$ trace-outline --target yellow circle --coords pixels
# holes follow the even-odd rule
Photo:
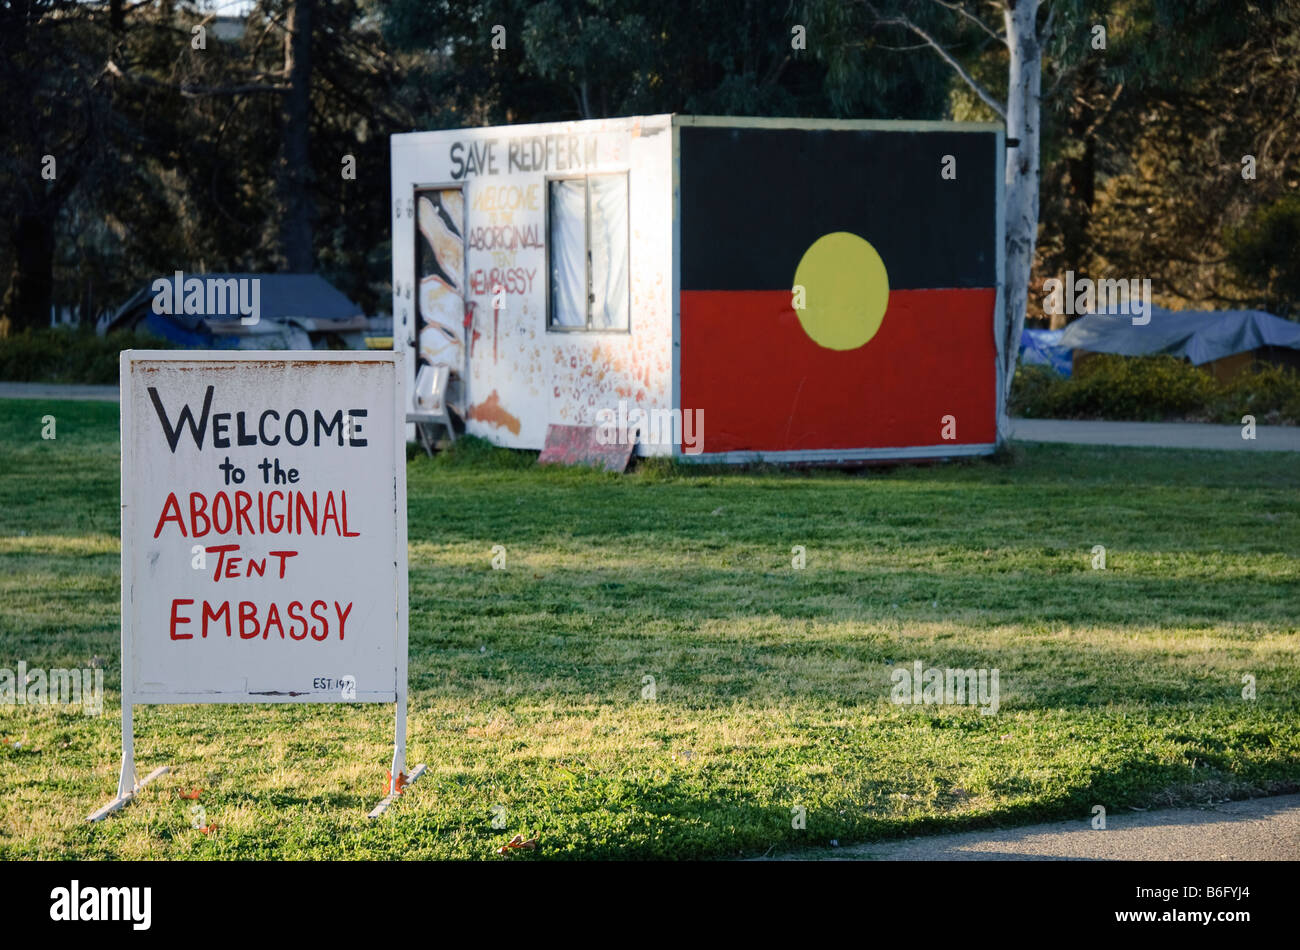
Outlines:
[[[795,310],[803,329],[814,342],[828,349],[846,351],[862,347],[878,332],[887,308],[889,293],[888,273],[880,256],[868,241],[852,233],[840,231],[827,234],[817,239],[805,252],[796,270],[793,292]]]

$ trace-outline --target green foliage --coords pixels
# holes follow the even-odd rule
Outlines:
[[[1251,370],[1241,374],[1220,387],[1216,398],[1211,402],[1209,415],[1216,421],[1226,423],[1239,423],[1243,414],[1253,414],[1259,422],[1287,421],[1293,424],[1300,424],[1300,375],[1285,367],[1270,365],[1257,365]]]
[[[1214,377],[1173,356],[1161,356],[1133,358],[1108,354],[1100,354],[1091,358],[1070,381],[1063,407],[1072,416],[1103,416],[1108,414],[1131,419],[1160,419],[1186,415],[1204,407],[1216,390]]]
[[[180,269],[188,271],[269,272],[282,268],[279,230],[281,97],[274,89],[284,65],[283,32],[288,2],[253,5],[240,38],[221,39],[209,23],[205,49],[192,49],[190,28],[209,14],[191,4],[123,4],[121,30],[112,27],[105,5],[46,0],[0,11],[0,91],[7,105],[5,134],[0,140],[0,202],[7,214],[0,236],[0,296],[13,326],[39,328],[48,322],[48,304],[83,305],[91,314],[117,304],[151,278]],[[397,88],[409,80],[381,45],[371,4],[344,0],[314,5],[310,177],[316,222],[315,268],[370,313],[389,295],[388,133],[413,127]],[[20,313],[18,288],[46,285],[54,299]],[[58,157],[57,179],[40,180],[41,157],[46,151]],[[341,178],[342,155],[356,158],[356,180]],[[33,238],[49,232],[50,248]]]
[[[584,117],[608,114],[611,103],[617,108],[632,99],[647,82],[650,25],[642,15],[610,8],[620,5],[590,2],[576,5],[547,0],[529,10],[522,37],[530,60],[542,77],[561,82],[574,91],[575,105]]]
[[[808,28],[809,51],[827,66],[825,85],[833,116],[856,118],[906,119],[937,119],[949,117],[949,94],[959,80],[934,51],[917,44],[916,37],[899,26],[879,26],[870,4],[846,3],[836,0],[804,0],[798,13]],[[882,16],[907,13],[969,63],[989,50],[990,38],[963,17],[937,6],[896,3],[880,4]],[[993,88],[1005,88],[1005,68],[995,50],[989,54],[991,72],[1001,68],[1001,79]]]
[[[1300,375],[1284,367],[1260,364],[1222,384],[1209,373],[1173,356],[1133,357],[1101,354],[1091,357],[1072,378],[1064,378],[1045,366],[1023,365],[1017,369],[1011,393],[1010,412],[1027,418],[1094,419],[1157,421],[1172,419],[1240,423],[1243,414],[1253,414],[1260,424],[1300,424]]]
[[[51,328],[42,330],[26,330],[0,339],[0,379],[16,382],[41,382],[87,384],[111,384],[119,381],[119,352],[128,349],[173,349],[174,344],[145,333],[122,331],[100,336],[86,329]]]
[[[1150,276],[1160,304],[1175,309],[1213,309],[1266,299],[1267,274],[1231,266],[1224,240],[1226,230],[1300,186],[1300,167],[1290,158],[1300,146],[1296,91],[1300,76],[1300,4],[1292,0],[1248,0],[1240,5],[1212,0],[1089,0],[1080,16],[1060,18],[1044,76],[1042,233],[1036,270],[1039,277],[1062,276],[1066,269],[1093,277]],[[1089,45],[1090,23],[1107,27],[1105,52]],[[1245,155],[1258,159],[1254,178],[1242,178]]]
[[[709,0],[344,0],[315,6],[310,177],[315,214],[315,268],[371,313],[390,300],[388,145],[391,132],[660,112],[920,119],[989,117],[942,58],[905,27],[876,21],[905,14],[941,43],[996,97],[1005,94],[1007,58],[998,3],[812,0],[764,4]],[[206,13],[188,4],[123,4],[117,26],[99,4],[39,0],[0,9],[0,90],[9,106],[0,162],[0,204],[12,212],[0,234],[0,286],[13,326],[43,326],[49,309],[31,303],[43,294],[93,312],[119,302],[148,279],[173,270],[268,271],[279,267],[277,165],[282,118],[271,80],[284,67],[280,33],[290,0],[254,5],[243,37],[189,48],[189,27]],[[1209,0],[1053,0],[1039,11],[1040,26],[1052,11],[1054,33],[1044,62],[1041,274],[1151,275],[1164,304],[1200,307],[1256,298],[1274,301],[1267,309],[1296,312],[1295,199],[1299,127],[1294,93],[1300,71],[1300,4],[1293,0],[1250,0],[1241,6]],[[1235,171],[1242,155],[1259,151],[1258,180],[1244,181]],[[35,177],[46,152],[58,157],[57,180]],[[1224,248],[1225,226],[1243,223],[1232,256]],[[355,156],[358,179],[341,178],[340,157]],[[791,48],[793,25],[807,27],[807,49]],[[1091,29],[1107,26],[1106,51],[1091,47]],[[505,49],[492,48],[492,29],[507,27]]]
[[[1266,308],[1283,316],[1300,315],[1300,195],[1288,194],[1270,204],[1254,209],[1242,226],[1228,230],[1225,240],[1229,263],[1246,282],[1263,290]]]
[[[1067,380],[1048,366],[1022,363],[1017,366],[1009,398],[1008,409],[1011,414],[1031,418],[1051,418],[1059,411],[1057,394]]]

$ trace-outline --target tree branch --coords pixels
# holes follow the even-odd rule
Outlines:
[[[269,93],[278,94],[287,92],[290,87],[286,84],[266,84],[251,83],[242,85],[228,86],[212,86],[182,85],[176,87],[184,98],[200,98],[214,96],[232,96],[255,93]]]
[[[1045,47],[1049,43],[1053,33],[1053,22],[1056,10],[1055,6],[1049,7],[1049,12],[1042,29],[1036,37],[1040,47]],[[1040,7],[1045,0],[1039,0]]]
[[[948,2],[948,0],[932,0],[932,2],[958,13],[975,24],[989,36],[1005,46],[1007,42],[1005,35],[996,32],[981,19],[964,8],[960,3]]]
[[[1084,137],[1089,137],[1093,135],[1102,123],[1109,115],[1124,87],[1124,83],[1120,82],[1116,86],[1114,91],[1105,105],[1104,109],[1096,116],[1094,120],[1085,131]]]
[[[895,25],[904,27],[914,33],[939,54],[978,97],[1005,122],[1006,118],[1005,107],[1001,104],[952,56],[950,52],[935,40],[929,33],[905,16],[882,17],[877,13],[877,23],[884,25]]]
[[[106,62],[105,71],[117,78],[126,79],[136,83],[175,91],[187,98],[198,98],[212,96],[228,96],[252,93],[269,93],[280,94],[288,91],[289,86],[285,84],[248,83],[230,86],[204,86],[183,83],[177,84],[165,83],[147,76],[142,76],[124,72],[111,59]]]

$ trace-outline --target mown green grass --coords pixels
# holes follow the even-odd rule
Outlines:
[[[368,822],[391,751],[392,708],[369,706],[171,706],[136,710],[139,770],[168,762],[174,769],[121,814],[93,827],[82,820],[115,790],[118,755],[118,585],[116,405],[0,401],[0,667],[72,667],[103,657],[109,694],[100,719],[57,707],[0,707],[0,753],[0,858],[488,858],[515,833],[541,834],[541,848],[509,858],[718,857],[1052,818],[1088,819],[1095,803],[1112,810],[1300,789],[1300,671],[1296,649],[1300,588],[1300,460],[1294,455],[1029,446],[1000,461],[870,470],[864,474],[712,471],[649,463],[631,476],[535,468],[529,458],[467,442],[457,454],[409,463],[411,650],[410,762],[428,762],[430,773],[380,821]],[[918,659],[927,666],[1000,669],[1000,711],[890,703],[890,671]],[[196,787],[215,833],[200,834],[179,791]],[[40,417],[56,414],[58,439],[40,440]],[[1093,545],[1107,546],[1107,570],[1091,570]],[[792,546],[806,546],[807,569],[792,569]],[[506,569],[491,569],[491,547],[506,547]],[[1256,677],[1257,699],[1241,698],[1245,673]],[[792,807],[806,808],[806,830],[791,828]],[[655,699],[642,698],[644,676],[655,677]],[[495,805],[504,806],[505,828],[492,828]]]

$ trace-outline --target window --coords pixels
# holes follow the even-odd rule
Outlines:
[[[623,173],[548,181],[548,258],[549,278],[548,329],[559,331],[628,331],[629,323],[628,175]]]

